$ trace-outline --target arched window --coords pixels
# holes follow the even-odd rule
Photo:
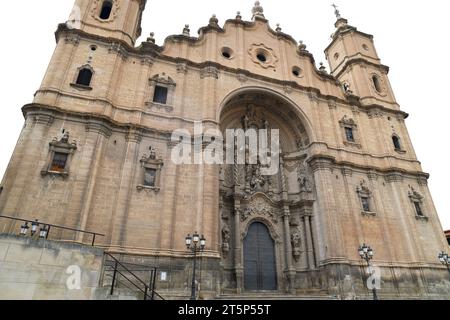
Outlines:
[[[375,88],[377,92],[382,92],[382,90],[378,76],[374,75],[373,74],[372,80]]]
[[[85,67],[80,70],[77,79],[76,84],[88,87],[90,86],[93,74],[93,73],[89,68]]]
[[[103,3],[101,11],[99,17],[104,20],[106,20],[110,18],[111,13],[113,5],[112,1],[110,0],[104,0]]]
[[[399,137],[394,135],[393,137],[392,135],[393,146],[394,144],[395,150],[401,150],[401,145]]]

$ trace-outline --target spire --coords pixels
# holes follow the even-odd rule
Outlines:
[[[254,6],[252,10],[253,15],[252,19],[259,18],[265,19],[264,13],[263,15],[264,10],[259,1],[256,1]]]

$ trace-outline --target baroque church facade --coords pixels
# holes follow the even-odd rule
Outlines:
[[[431,297],[449,295],[450,285],[447,272],[438,261],[437,254],[448,246],[427,185],[429,175],[423,172],[412,145],[405,123],[408,116],[397,103],[388,78],[389,68],[381,63],[371,35],[359,31],[336,11],[337,20],[331,42],[325,50],[331,73],[322,65],[317,68],[314,58],[305,45],[282,32],[281,28],[272,29],[259,2],[254,5],[251,21],[245,21],[240,13],[221,26],[214,15],[194,38],[187,25],[181,34],[167,37],[159,47],[152,36],[137,46],[146,0],[75,0],[78,17],[57,27],[56,48],[42,83],[32,103],[23,106],[25,123],[1,186],[0,213],[24,219],[36,218],[56,224],[106,234],[96,242],[125,261],[156,266],[168,273],[168,281],[158,281],[158,292],[174,298],[189,295],[193,259],[184,242],[186,235],[198,231],[207,238],[207,248],[202,254],[201,294],[206,298],[274,294],[296,297],[352,298],[367,297],[371,294],[366,285],[367,270],[358,253],[359,246],[365,242],[375,250],[373,265],[380,269],[380,297]],[[263,176],[259,164],[194,165],[173,163],[171,156],[175,143],[170,139],[173,131],[183,129],[193,134],[194,122],[202,122],[204,129],[278,129],[280,133],[280,170],[273,176]],[[52,237],[57,240],[90,243],[90,237],[56,230]]]

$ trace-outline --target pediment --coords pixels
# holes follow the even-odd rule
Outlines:
[[[274,30],[265,18],[257,17],[252,21],[245,21],[241,19],[231,19],[226,21],[223,27],[219,26],[217,19],[214,15],[208,25],[199,29],[197,37],[192,36],[189,29],[185,28],[182,34],[169,36],[165,40],[161,54],[177,59],[184,59],[199,64],[210,62],[219,64],[231,69],[238,70],[243,69],[252,73],[276,79],[302,82],[305,73],[312,73],[318,78],[333,78],[321,72],[316,68],[313,56],[306,50],[306,46],[302,43],[298,43],[292,36],[285,34],[279,26]],[[282,59],[289,61],[290,75],[287,80]],[[295,68],[297,76],[291,76]],[[263,55],[263,60],[258,56]],[[238,32],[242,35],[237,37]]]

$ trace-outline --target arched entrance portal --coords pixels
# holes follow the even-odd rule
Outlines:
[[[224,291],[235,290],[239,295],[243,291],[275,291],[295,292],[296,270],[308,268],[315,269],[314,250],[310,214],[314,201],[314,177],[306,162],[308,149],[313,138],[311,127],[301,108],[280,94],[264,88],[243,88],[229,95],[221,106],[220,117],[220,129],[224,137],[229,140],[228,131],[236,132],[236,128],[242,132],[251,129],[259,130],[272,147],[272,133],[279,137],[280,157],[269,165],[276,169],[268,175],[263,172],[267,165],[250,157],[251,139],[231,137],[237,143],[245,143],[245,148],[241,146],[239,150],[245,150],[245,161],[238,161],[238,157],[220,167],[219,176],[220,195],[219,204]]]
[[[262,223],[256,222],[250,225],[247,235],[244,241],[244,289],[247,291],[273,291],[277,290],[277,278],[275,254],[275,246],[274,241],[271,237],[268,228]]]

